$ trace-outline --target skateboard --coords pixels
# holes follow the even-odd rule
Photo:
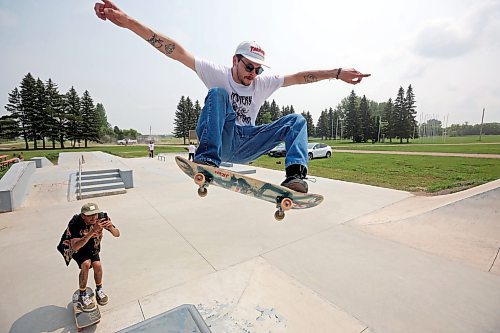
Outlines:
[[[90,295],[96,305],[95,309],[89,312],[86,312],[82,310],[78,302],[79,288],[74,292],[72,300],[75,319],[76,325],[78,332],[80,332],[86,327],[99,323],[101,316],[99,308],[97,304],[93,290],[89,287],[87,287],[86,291],[88,295]]]
[[[323,200],[323,196],[316,194],[308,194],[296,192],[285,187],[266,182],[243,175],[226,169],[205,165],[197,164],[177,155],[175,158],[177,164],[184,173],[194,180],[198,187],[198,196],[205,197],[208,193],[208,189],[209,185],[213,185],[273,203],[277,209],[274,215],[276,220],[281,221],[285,216],[285,211],[292,209],[304,209],[314,207],[320,204]]]

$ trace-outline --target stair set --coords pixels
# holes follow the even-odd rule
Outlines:
[[[121,177],[119,169],[109,169],[105,170],[81,171],[81,181],[78,175],[76,177],[76,195],[79,200],[96,197],[114,195],[127,193],[124,182]],[[81,196],[80,193],[80,185],[81,187]]]

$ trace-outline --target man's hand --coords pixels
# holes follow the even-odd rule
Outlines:
[[[101,223],[95,222],[91,227],[89,232],[91,235],[91,237],[98,237],[101,232],[102,234],[103,227],[99,224]]]
[[[94,9],[96,14],[100,19],[105,20],[109,20],[116,25],[124,28],[128,27],[129,19],[128,15],[121,10],[112,2],[108,0],[102,0],[104,3],[95,3]]]
[[[106,229],[109,231],[110,229],[113,225],[111,221],[111,219],[107,218],[109,219],[102,219],[99,223],[100,227]]]
[[[338,79],[350,84],[355,84],[353,85],[360,83],[363,78],[368,77],[372,74],[363,74],[353,68],[348,68],[346,69],[342,69],[340,70],[340,74],[338,75]]]

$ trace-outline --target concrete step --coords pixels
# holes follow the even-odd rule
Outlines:
[[[83,193],[94,191],[103,190],[103,191],[107,190],[124,189],[125,189],[125,186],[123,182],[116,182],[118,183],[104,184],[98,184],[86,186],[82,186],[81,191]],[[78,188],[77,186],[76,191],[78,194]]]
[[[120,174],[117,172],[111,172],[109,173],[92,174],[86,175],[82,174],[81,180],[84,181],[92,180],[109,178],[120,177]],[[77,175],[76,178],[77,181],[81,178]]]
[[[104,184],[123,183],[121,178],[118,176],[115,177],[101,178],[89,180],[83,180],[82,178],[81,186],[82,184],[82,188],[86,186],[98,185],[99,184]],[[78,188],[78,183],[77,186]]]
[[[82,191],[82,195],[80,199],[86,199],[95,197],[108,196],[112,195],[125,194],[126,190],[124,188],[122,189],[100,190],[87,192],[83,193]]]
[[[105,169],[103,170],[88,170],[82,171],[82,175],[91,175],[95,174],[110,173],[119,173],[119,169]]]

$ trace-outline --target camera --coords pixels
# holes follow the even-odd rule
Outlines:
[[[106,220],[108,219],[108,215],[107,212],[99,212],[98,214],[98,218],[101,219],[106,219]]]

